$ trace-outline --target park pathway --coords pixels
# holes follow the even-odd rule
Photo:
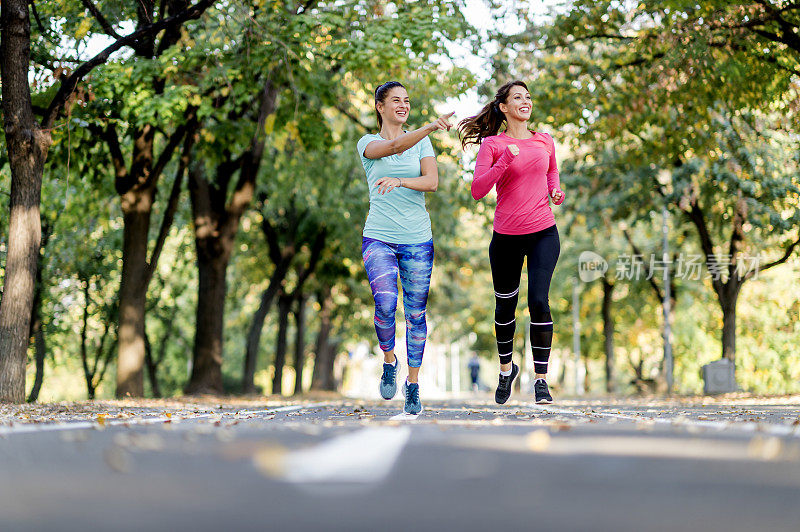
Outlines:
[[[800,407],[791,400],[673,401],[560,401],[557,405],[538,406],[521,399],[500,407],[482,396],[426,402],[424,412],[414,420],[398,414],[403,403],[332,399],[291,403],[91,403],[0,409],[0,530],[416,530],[679,531],[800,531]]]

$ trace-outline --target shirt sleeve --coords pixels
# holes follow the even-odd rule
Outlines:
[[[490,141],[486,141],[481,144],[478,152],[473,179],[471,186],[471,192],[474,199],[478,200],[485,197],[503,175],[513,159],[513,156],[509,150],[503,148],[502,155],[494,162],[494,156],[496,151],[501,148]]]
[[[367,146],[374,140],[376,140],[373,135],[364,135],[357,143],[357,150],[360,157],[365,170],[373,164],[373,159],[366,158],[364,154]]]
[[[552,193],[553,190],[560,189],[560,177],[556,158],[554,141],[548,133],[547,138],[550,145],[549,167],[546,175],[548,187],[548,193]]]
[[[435,157],[435,153],[433,149],[432,144],[429,137],[425,136],[418,144],[419,148],[419,156],[420,160],[426,157]]]

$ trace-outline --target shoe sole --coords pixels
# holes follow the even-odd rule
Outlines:
[[[404,411],[402,411],[402,412],[391,417],[390,420],[413,420],[418,418],[420,414],[409,414]]]
[[[552,404],[553,402],[552,400],[548,400],[544,399],[542,400],[536,400],[536,404]]]

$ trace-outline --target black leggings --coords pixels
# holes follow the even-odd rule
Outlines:
[[[489,248],[489,254],[496,300],[495,321],[495,329],[499,356],[501,364],[507,364],[512,360],[515,319],[523,260],[527,255],[528,263],[528,303],[531,320],[530,329],[530,338],[533,355],[535,374],[546,374],[553,334],[553,324],[549,306],[548,296],[551,280],[560,252],[560,243],[557,227],[554,225],[535,233],[520,235],[510,235],[494,232]]]

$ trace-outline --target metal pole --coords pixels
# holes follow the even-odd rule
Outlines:
[[[670,306],[671,293],[668,242],[669,229],[668,225],[669,221],[669,212],[665,204],[663,207],[663,223],[662,227],[663,241],[663,262],[664,266],[663,275],[664,291],[663,308],[664,330],[663,334],[664,346],[664,360],[667,391],[668,395],[672,393],[673,385],[673,361],[671,345]]]
[[[579,316],[579,284],[577,279],[573,279],[573,338],[575,393],[577,395],[581,395],[580,377],[579,373],[580,357],[580,330],[581,326]]]

